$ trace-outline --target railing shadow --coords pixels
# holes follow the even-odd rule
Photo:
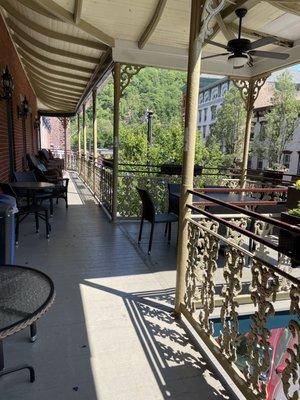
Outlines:
[[[129,317],[134,328],[160,390],[164,399],[198,399],[200,394],[204,399],[229,399],[228,390],[225,383],[221,382],[209,362],[193,344],[191,338],[184,329],[183,324],[173,317],[174,289],[168,289],[129,293],[85,280],[82,284],[122,298]]]

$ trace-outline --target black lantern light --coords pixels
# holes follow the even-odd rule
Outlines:
[[[21,99],[21,103],[20,108],[18,105],[18,117],[20,118],[22,117],[27,118],[27,116],[30,111],[29,105],[27,99],[25,95],[22,101]]]
[[[1,97],[1,99],[5,99],[6,100],[10,98],[11,98],[14,87],[13,78],[8,69],[8,66],[6,66],[2,73],[2,84],[3,94]]]

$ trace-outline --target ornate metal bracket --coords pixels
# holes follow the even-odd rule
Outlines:
[[[260,90],[266,81],[269,75],[265,75],[258,78],[250,78],[249,80],[243,79],[239,79],[231,78],[233,83],[239,90],[242,98],[245,104],[246,109],[250,111],[254,109],[254,104],[256,100],[258,97]]]
[[[125,90],[131,81],[133,77],[134,76],[144,67],[142,66],[133,65],[129,64],[124,64],[121,66],[120,83],[120,97],[122,98],[124,94]]]
[[[198,48],[201,48],[205,40],[213,34],[213,26],[211,22],[216,15],[223,9],[226,3],[236,4],[235,3],[235,2],[231,0],[220,0],[218,5],[216,5],[216,1],[214,0],[206,0],[205,4],[204,5],[204,9],[202,15],[202,25],[200,33],[198,40]]]

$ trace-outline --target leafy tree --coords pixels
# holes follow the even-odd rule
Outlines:
[[[292,75],[287,71],[285,71],[279,75],[275,84],[274,96],[272,100],[272,106],[270,111],[266,116],[266,120],[265,133],[264,137],[257,136],[254,140],[253,145],[253,154],[266,159],[271,167],[281,163],[282,153],[287,143],[291,141],[296,127],[300,110],[299,103],[296,97],[296,90]]]
[[[219,143],[224,153],[230,155],[233,160],[233,158],[240,159],[242,153],[241,150],[243,142],[244,134],[246,113],[244,104],[241,98],[239,91],[236,87],[232,86],[225,94],[223,103],[217,111],[216,120],[211,129],[211,133],[207,141],[208,146]]]

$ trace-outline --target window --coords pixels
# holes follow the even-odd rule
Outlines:
[[[284,166],[288,169],[289,169],[290,164],[291,154],[289,153],[285,153],[287,154],[283,154],[283,157],[282,162]]]
[[[211,106],[211,119],[214,120],[216,119],[217,110],[217,106],[213,105],[215,106]]]
[[[258,170],[262,170],[263,166],[263,161],[262,160],[258,160],[257,164],[257,168]]]
[[[203,138],[207,137],[206,136],[207,127],[205,126],[203,126],[202,129],[203,134]]]
[[[299,155],[298,164],[297,175],[300,175],[300,153],[299,151]]]
[[[205,108],[204,111],[204,121],[208,120],[207,119],[207,108]]]
[[[199,123],[201,123],[202,119],[202,110],[199,110]]]
[[[204,102],[206,102],[210,101],[210,92],[208,89],[204,94]]]
[[[265,138],[266,124],[263,120],[260,124],[259,139],[261,141],[263,141]]]
[[[255,122],[252,122],[251,125],[251,134],[250,139],[253,140],[255,135],[255,126],[256,126]]]

